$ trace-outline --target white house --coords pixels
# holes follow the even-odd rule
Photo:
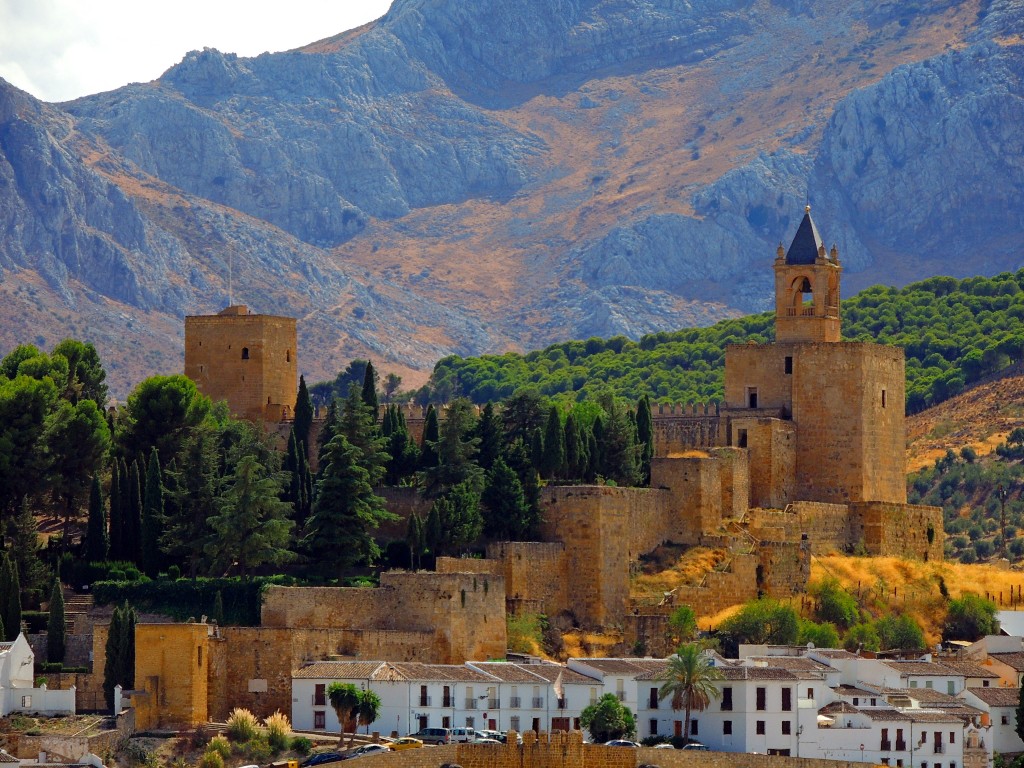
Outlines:
[[[49,691],[45,684],[37,688],[34,684],[34,654],[24,635],[20,633],[14,641],[0,643],[0,716],[5,716],[13,712],[20,712],[46,715],[65,714],[75,714],[75,689]]]
[[[990,687],[988,688],[969,688],[963,692],[962,697],[965,702],[987,713],[991,722],[993,747],[995,752],[1003,754],[1024,752],[1024,743],[1016,731],[1016,709],[1020,700],[1020,688]]]
[[[594,695],[598,681],[559,664],[547,663],[520,664],[505,662],[466,662],[468,666],[492,676],[499,682],[488,692],[488,711],[483,721],[488,729],[505,731],[511,729],[521,732],[525,730],[547,731],[579,729],[582,710],[596,699]]]
[[[637,678],[657,674],[664,670],[667,664],[664,659],[642,658],[612,658],[584,657],[582,658],[570,658],[567,663],[570,669],[596,681],[590,700],[595,701],[605,694],[612,693],[633,713],[637,713],[642,696]]]

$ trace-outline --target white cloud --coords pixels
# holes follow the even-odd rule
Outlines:
[[[390,0],[175,0],[0,0],[0,77],[46,101],[61,101],[116,88],[131,82],[150,82],[179,61],[188,51],[209,47],[246,56],[292,49],[334,35],[384,15]]]

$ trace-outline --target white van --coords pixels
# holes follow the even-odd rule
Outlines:
[[[451,743],[466,743],[471,742],[478,737],[474,728],[470,727],[457,727],[451,729]]]

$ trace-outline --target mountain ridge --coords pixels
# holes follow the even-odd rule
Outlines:
[[[211,50],[190,53],[156,81],[49,106],[0,82],[0,263],[4,349],[25,341],[48,343],[82,329],[113,364],[112,383],[121,394],[143,374],[181,370],[181,317],[219,310],[227,301],[229,264],[236,297],[259,311],[300,317],[300,363],[309,378],[329,378],[351,358],[368,356],[417,384],[441,356],[537,348],[565,338],[651,333],[763,309],[771,291],[770,263],[776,242],[788,237],[809,197],[826,240],[837,241],[852,290],[880,281],[902,283],[934,274],[990,274],[1019,266],[1024,186],[1020,140],[1023,8],[1016,2],[879,3],[632,0],[460,4],[400,0],[378,21],[289,52],[245,59]]]

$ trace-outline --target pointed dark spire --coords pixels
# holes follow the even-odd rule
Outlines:
[[[786,263],[792,265],[807,265],[814,264],[819,255],[819,249],[823,247],[823,241],[818,232],[810,215],[810,205],[806,205],[805,214],[802,220],[786,255]]]

